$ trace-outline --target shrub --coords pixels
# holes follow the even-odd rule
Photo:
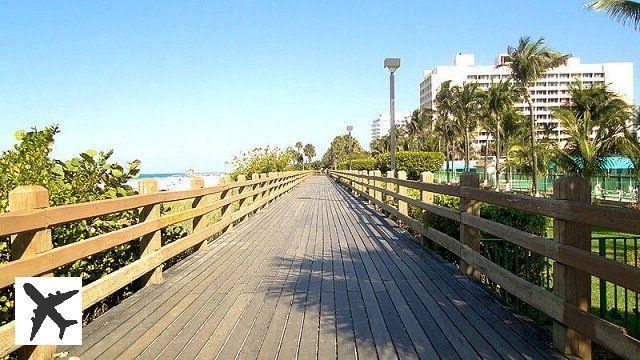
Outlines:
[[[546,268],[547,264],[543,256],[516,245],[501,241],[483,241],[483,255],[517,275],[541,286],[545,283]],[[482,204],[480,209],[482,218],[497,222],[529,233],[544,237],[546,236],[548,218],[538,215],[488,204]],[[459,222],[436,215],[431,214],[427,219],[425,226],[431,227],[459,240]],[[459,198],[443,195],[435,195],[434,203],[441,206],[459,209]],[[495,239],[494,235],[482,233],[482,239]],[[439,251],[447,259],[454,260],[450,253]]]
[[[136,194],[128,182],[138,174],[140,161],[135,160],[124,166],[111,162],[112,151],[100,152],[88,150],[78,156],[65,161],[51,158],[55,135],[60,132],[57,126],[51,126],[40,130],[20,131],[16,133],[17,144],[0,155],[0,212],[7,211],[8,203],[8,192],[19,185],[41,185],[49,191],[51,206],[110,199]],[[85,285],[130,263],[138,257],[135,243],[131,242],[76,261],[55,270],[55,276],[78,276],[82,278]],[[138,221],[138,210],[132,210],[57,226],[52,229],[52,240],[54,248],[133,225]],[[0,299],[6,300],[0,302],[0,325],[10,320],[13,312],[13,287],[0,289]],[[125,288],[85,312],[88,317],[97,309],[111,306],[127,295],[129,286]],[[0,264],[9,260],[10,249],[8,237],[0,237]]]
[[[321,160],[317,160],[308,164],[310,168],[314,170],[319,171],[323,169],[323,163]]]
[[[401,151],[396,153],[396,169],[406,171],[409,179],[419,179],[421,172],[428,171],[434,172],[440,170],[445,160],[444,154],[437,152],[404,151],[403,151]],[[386,153],[380,155],[378,159],[378,166],[381,171],[385,172],[390,170],[390,155]]]
[[[360,158],[352,159],[351,164],[351,169],[354,170],[369,170],[367,171],[373,170],[377,170],[377,162],[375,158],[371,157],[364,157]],[[349,162],[348,160],[339,164],[339,170],[349,170]]]
[[[283,150],[276,148],[264,147],[266,148],[255,148],[247,152],[243,152],[236,156],[228,165],[232,166],[233,170],[230,174],[231,178],[235,180],[238,175],[242,174],[249,178],[255,173],[261,173],[278,172],[294,170],[300,159],[300,154],[290,148]],[[300,163],[300,170],[302,167]]]

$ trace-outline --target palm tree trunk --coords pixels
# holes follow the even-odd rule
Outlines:
[[[451,157],[449,145],[449,139],[448,132],[445,131],[445,143],[446,171],[447,183],[450,183],[450,159]]]
[[[537,196],[539,195],[537,187],[537,160],[536,145],[537,141],[536,136],[537,136],[535,126],[534,109],[531,101],[530,96],[527,89],[526,100],[529,106],[530,116],[530,125],[531,145],[531,149],[532,169],[531,173],[532,177],[532,193]]]
[[[640,171],[638,171],[636,175],[637,181],[636,186],[636,190],[637,204],[640,208]]]
[[[488,129],[487,129],[485,141],[484,164],[484,182],[485,188],[488,183],[488,171],[487,167],[488,163],[489,141],[489,133]]]
[[[464,167],[465,171],[469,171],[469,148],[468,131],[469,130],[465,129],[464,134],[464,149],[465,165]]]
[[[496,152],[495,150],[496,158],[496,190],[500,191],[499,190],[500,168],[500,124],[499,119],[500,118],[496,117]]]

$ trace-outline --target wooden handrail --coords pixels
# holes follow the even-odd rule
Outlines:
[[[143,207],[155,204],[184,200],[221,193],[222,191],[269,182],[289,177],[289,174],[282,174],[274,177],[240,182],[231,182],[226,184],[192,190],[171,191],[140,195],[75,204],[65,205],[41,209],[4,213],[0,213],[0,236],[15,234],[22,232],[47,228],[81,220],[88,219]]]
[[[621,231],[640,233],[640,211],[602,206],[570,200],[540,198],[502,193],[465,186],[457,186],[434,184],[394,178],[392,173],[385,177],[363,174],[353,171],[330,171],[330,175],[373,204],[395,217],[414,231],[442,246],[460,258],[462,265],[468,265],[507,291],[549,316],[558,323],[606,347],[620,356],[631,359],[640,358],[640,341],[628,335],[623,328],[583,310],[565,298],[525,280],[494,263],[480,253],[463,242],[432,228],[425,228],[421,222],[377,196],[372,196],[371,192],[384,194],[388,197],[426,211],[458,221],[463,226],[488,233],[554,260],[556,264],[592,275],[636,292],[640,292],[640,268],[604,258],[583,249],[525,232],[481,217],[477,214],[441,207],[400,193],[394,189],[395,185],[432,193],[457,196],[464,199],[487,203],[580,224],[596,225]],[[563,338],[561,342],[579,341],[574,337],[564,338],[564,334],[554,329],[554,339]],[[577,354],[587,357],[584,348]],[[561,350],[577,345],[571,344]]]
[[[235,222],[240,221],[307,179],[314,172],[310,171],[291,172],[254,175],[252,179],[225,183],[212,187],[181,191],[159,192],[109,200],[0,214],[0,236],[12,234],[17,238],[22,234],[40,233],[56,226],[76,221],[143,207],[155,206],[165,202],[194,199],[200,199],[204,196],[227,192],[227,196],[213,202],[189,209],[152,218],[128,227],[41,252],[34,253],[0,265],[0,288],[12,285],[16,276],[35,276],[51,272],[61,266],[159,231],[167,226],[192,219],[200,219],[205,215],[224,207],[228,209],[215,223],[206,225],[198,224],[192,233],[171,243],[144,253],[139,259],[83,287],[83,309],[86,309],[135,280],[140,278],[161,267],[164,262],[197,245],[203,243]],[[11,322],[0,327],[0,358],[17,349],[14,339],[15,324]],[[237,208],[232,206],[238,202]]]

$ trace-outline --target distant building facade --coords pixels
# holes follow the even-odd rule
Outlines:
[[[570,57],[565,65],[550,70],[529,89],[534,109],[534,115],[537,125],[538,137],[544,136],[562,142],[567,136],[562,127],[552,115],[552,110],[568,102],[570,98],[568,86],[579,79],[587,86],[594,84],[606,84],[610,90],[617,93],[629,104],[633,104],[633,62],[620,62],[585,64],[581,63],[578,57]],[[508,54],[501,54],[497,56],[493,65],[475,65],[475,55],[459,53],[454,57],[453,64],[448,66],[439,66],[430,70],[425,70],[423,79],[420,85],[420,106],[433,109],[436,94],[443,82],[451,80],[452,85],[461,85],[468,82],[475,82],[483,89],[488,89],[491,83],[507,79],[510,73],[509,68],[497,66],[505,63],[508,58]],[[479,133],[475,139],[476,146],[484,144],[486,138],[485,134]],[[529,115],[529,106],[525,103],[519,103],[515,106]]]
[[[376,118],[372,121],[371,130],[371,141],[379,139],[383,137],[389,133],[390,127],[390,112],[385,114],[381,114]],[[411,115],[411,111],[397,111],[395,114],[395,121],[396,125],[401,125],[406,123],[410,119]]]

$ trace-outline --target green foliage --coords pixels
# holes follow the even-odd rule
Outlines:
[[[377,160],[372,157],[360,157],[362,158],[351,159],[351,170],[376,170],[378,167]],[[341,170],[349,170],[349,159],[339,164],[338,168]]]
[[[440,170],[445,160],[444,154],[437,152],[400,151],[396,153],[396,167],[398,171],[406,171],[409,179],[419,179],[421,172],[428,171],[434,172]],[[390,156],[387,152],[386,154],[381,154],[378,159],[380,170],[384,172],[390,170]]]
[[[288,148],[284,150],[277,148],[266,147],[264,148],[255,148],[247,152],[243,152],[236,156],[230,163],[234,170],[229,175],[236,180],[238,175],[242,174],[250,178],[253,173],[262,173],[288,171],[293,170],[301,158],[301,154],[292,148]]]
[[[323,163],[321,160],[318,160],[311,162],[309,165],[310,168],[314,170],[318,171],[322,170],[324,166],[323,167]]]
[[[623,138],[626,124],[631,117],[631,109],[628,104],[614,93],[607,90],[606,85],[583,86],[582,81],[570,86],[571,101],[569,105],[562,106],[553,112],[554,116],[558,118],[569,136],[565,146],[557,151],[557,162],[567,171],[585,177],[597,175],[606,172],[607,159],[618,151],[618,146]]]
[[[323,156],[322,160],[325,168],[333,168],[334,165],[337,165],[349,159],[350,154],[355,158],[364,154],[364,150],[360,146],[358,142],[354,137],[347,135],[341,135],[335,137],[332,141],[329,148]]]
[[[50,195],[50,205],[53,206],[116,198],[135,194],[134,190],[126,183],[139,173],[140,162],[136,160],[125,166],[110,162],[111,152],[98,152],[89,150],[67,161],[52,159],[50,153],[54,144],[54,138],[60,129],[54,125],[41,130],[20,131],[16,133],[17,144],[11,149],[3,152],[0,156],[0,211],[8,211],[8,194],[13,188],[23,185],[39,185],[46,188]],[[85,285],[135,260],[137,254],[131,242],[85,258],[55,270],[56,276],[81,276]],[[52,229],[52,243],[57,247],[116,230],[135,224],[138,218],[137,211],[129,211],[58,226]],[[0,263],[8,261],[10,256],[9,237],[0,238]],[[4,305],[0,314],[0,325],[11,318],[12,308]],[[13,300],[12,288],[0,290],[0,296]]]
[[[543,256],[513,244],[490,242],[483,242],[483,254],[515,274],[538,285],[544,284],[545,278],[546,261]],[[546,237],[548,218],[538,215],[488,204],[482,204],[480,209],[482,218],[500,223],[516,229],[540,236]],[[425,223],[425,226],[431,227],[459,240],[459,222],[436,215],[430,214]],[[445,195],[435,195],[434,204],[455,209],[459,209],[459,198]],[[446,251],[438,249],[449,260],[454,261],[455,257]],[[482,239],[492,239],[496,237],[490,234],[482,233]]]

